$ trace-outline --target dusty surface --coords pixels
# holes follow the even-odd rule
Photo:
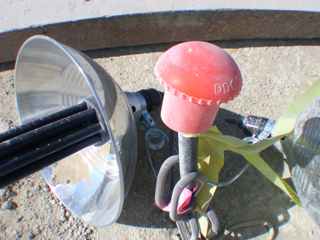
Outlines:
[[[153,199],[155,183],[146,155],[143,139],[145,131],[138,125],[139,139],[138,162],[133,183],[126,200],[123,212],[117,223],[111,226],[103,228],[94,228],[83,223],[72,215],[51,193],[40,173],[38,173],[0,190],[0,239],[6,239],[169,239],[173,238],[176,231],[174,224],[168,219],[168,214],[160,212],[154,205]],[[232,102],[224,105],[221,114],[233,115],[238,114],[245,116],[251,114],[260,115],[275,119],[279,117],[292,102],[320,76],[320,40],[292,41],[252,41],[220,42],[216,43],[227,51],[237,62],[241,70],[244,81],[243,89],[239,97]],[[319,232],[312,223],[304,211],[289,201],[291,200],[251,166],[235,183],[228,187],[218,189],[211,206],[216,210],[221,222],[221,230],[234,224],[244,221],[261,219],[270,221],[275,227],[277,239],[320,239]],[[154,66],[161,53],[171,45],[157,45],[151,46],[106,50],[87,53],[108,71],[125,91],[133,91],[151,87],[161,89],[154,75]],[[14,95],[13,64],[0,65],[0,78],[1,82],[0,95],[0,132],[19,124]],[[221,174],[221,180],[226,179],[235,173],[242,165],[244,161],[236,155],[228,154],[226,165]],[[280,154],[273,149],[262,152],[263,157],[273,168],[277,172],[281,174],[286,171]],[[151,153],[157,168],[168,156],[168,150],[166,146],[163,150]],[[152,114],[160,127],[159,110]],[[227,129],[227,133],[231,134],[234,129]],[[266,236],[260,236],[259,239],[266,239]]]

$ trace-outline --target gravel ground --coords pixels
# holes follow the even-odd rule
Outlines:
[[[139,140],[138,145],[138,161],[133,182],[125,202],[124,209],[117,223],[105,228],[95,228],[82,222],[69,212],[50,191],[40,173],[36,173],[20,181],[0,190],[0,239],[7,239],[175,239],[176,227],[166,214],[155,208],[153,199],[155,182],[146,155],[143,139],[145,132],[138,123]],[[223,105],[218,117],[255,114],[277,119],[294,100],[320,77],[320,40],[260,40],[258,41],[242,41],[214,42],[229,53],[237,62],[242,72],[244,85],[240,96],[232,102]],[[291,203],[290,199],[251,166],[235,183],[228,187],[218,189],[212,204],[218,215],[221,222],[221,230],[239,222],[262,219],[270,221],[275,227],[277,239],[320,239],[319,233],[306,214],[304,210]],[[157,60],[171,44],[157,45],[114,49],[86,52],[108,71],[125,91],[134,91],[150,87],[162,90],[154,75],[154,67]],[[13,63],[0,65],[0,133],[19,123],[14,92]],[[287,178],[289,174],[280,154],[272,147],[261,154],[275,171]],[[244,160],[228,152],[226,165],[221,174],[221,179],[226,179],[240,168]],[[162,151],[151,152],[157,168],[168,156],[168,148],[166,145]],[[160,128],[168,132],[163,126],[159,117],[159,111],[155,111],[152,115]],[[222,127],[225,133],[238,134],[235,129],[226,129]],[[266,239],[266,235],[260,235],[255,239]]]

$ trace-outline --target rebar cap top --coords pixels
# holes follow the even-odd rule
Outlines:
[[[156,65],[156,75],[161,84],[165,89],[165,93],[161,113],[161,117],[164,123],[170,128],[178,132],[193,134],[204,132],[212,126],[220,104],[232,100],[238,95],[241,90],[242,84],[242,79],[240,71],[237,65],[230,55],[216,45],[210,43],[198,41],[192,41],[179,44],[169,49],[161,56]]]

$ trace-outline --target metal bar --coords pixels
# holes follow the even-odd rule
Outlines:
[[[95,109],[89,109],[84,111],[83,111],[43,126],[36,129],[15,137],[4,142],[0,143],[0,152],[1,154],[0,159],[1,161],[14,155],[18,152],[24,151],[34,147],[48,140],[71,131],[75,129],[80,129],[87,125],[98,121],[96,115]]]
[[[172,156],[171,156],[165,160],[160,169],[158,175],[156,183],[155,194],[155,202],[158,207],[162,208],[166,207],[169,203],[171,198],[171,195],[167,195],[164,193],[166,180],[167,175],[172,167],[176,164],[179,163],[179,157],[176,155]]]
[[[185,221],[181,220],[182,221],[177,221],[176,224],[179,232],[182,239],[183,240],[190,240],[191,235],[189,231],[188,232],[188,228],[187,225]]]
[[[101,137],[99,135],[95,135],[75,144],[72,145],[55,153],[43,158],[40,160],[32,163],[22,168],[20,168],[15,171],[13,171],[8,174],[1,177],[0,178],[0,188],[2,188],[27,176],[40,170],[62,159],[87,147],[95,144],[101,141]]]
[[[198,166],[198,139],[197,137],[193,138],[187,138],[183,136],[184,135],[180,133],[178,134],[179,144],[179,160],[180,176],[181,178],[188,174],[189,173],[193,172],[197,172]],[[196,185],[196,182],[192,182],[187,186],[189,189],[193,189]]]
[[[33,130],[58,120],[77,113],[83,111],[87,109],[87,106],[85,102],[83,102],[79,104],[62,110],[31,122],[11,129],[7,131],[0,134],[0,142],[3,142],[22,134]]]
[[[170,129],[169,138],[169,146],[170,156],[174,155],[174,131]],[[174,185],[175,180],[174,175],[174,165],[171,169],[170,174],[170,192],[172,192],[174,188],[175,183]]]
[[[52,141],[51,138],[48,142],[44,142],[40,145],[25,152],[21,154],[21,153],[17,152],[16,155],[2,163],[0,163],[0,177],[1,177],[32,163],[61,150],[84,140],[98,133],[98,134],[102,131],[99,123],[90,126],[74,132],[63,137],[58,137]]]

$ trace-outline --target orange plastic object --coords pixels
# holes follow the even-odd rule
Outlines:
[[[182,133],[195,134],[203,132],[211,127],[221,103],[226,103],[238,95],[241,90],[242,84],[242,79],[240,71],[234,60],[223,50],[214,44],[198,41],[192,41],[176,45],[168,50],[161,56],[156,65],[156,75],[161,84],[165,89],[164,99],[162,104],[161,117],[164,123],[173,130]]]

